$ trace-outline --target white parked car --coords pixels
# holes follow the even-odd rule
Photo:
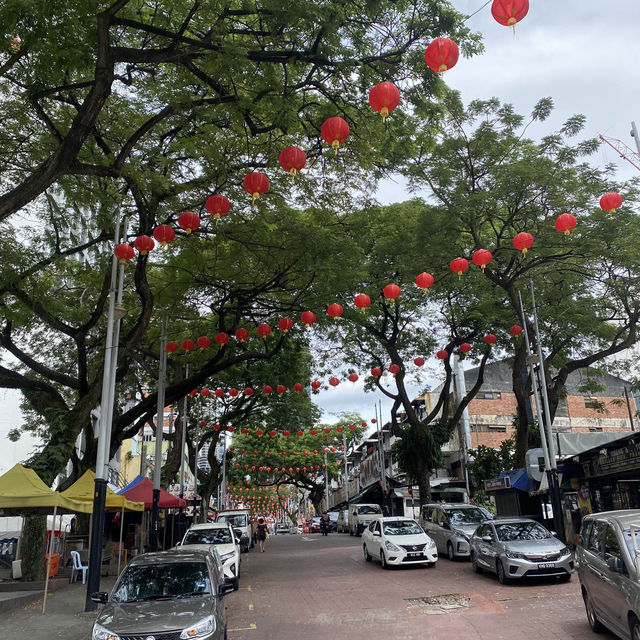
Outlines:
[[[383,569],[387,569],[393,566],[412,564],[423,564],[432,568],[437,562],[438,555],[435,543],[424,531],[415,520],[399,516],[380,518],[371,523],[362,533],[363,554],[366,561],[371,561],[372,557],[379,558]]]
[[[182,546],[190,546],[206,550],[215,549],[219,555],[222,565],[225,581],[234,585],[234,590],[238,590],[240,574],[240,559],[241,555],[240,542],[240,531],[234,532],[229,522],[212,522],[193,525],[185,534],[180,544]]]

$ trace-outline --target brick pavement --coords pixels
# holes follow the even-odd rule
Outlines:
[[[360,539],[343,534],[333,534],[324,538],[318,535],[278,536],[269,539],[267,553],[260,554],[253,551],[244,555],[240,590],[227,598],[227,616],[230,640],[322,640],[344,632],[349,640],[402,639],[441,640],[452,638],[471,640],[594,640],[595,636],[587,624],[577,576],[568,584],[550,580],[511,585],[500,585],[494,575],[474,575],[468,562],[451,562],[442,557],[435,568],[407,567],[383,571],[378,562],[365,563],[362,557]],[[413,606],[408,600],[445,594],[461,594],[469,598],[469,609],[436,614],[427,606]],[[605,633],[599,636],[602,640],[613,640],[614,636]]]

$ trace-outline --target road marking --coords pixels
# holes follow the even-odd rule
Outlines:
[[[302,536],[302,540],[307,541],[315,541],[319,538],[313,537],[308,537]]]
[[[254,607],[253,604],[249,604],[248,607],[249,610],[252,611],[253,611]]]
[[[252,590],[250,584],[247,588],[247,589],[250,593]]]
[[[257,628],[256,625],[257,624],[251,623],[249,627],[241,628],[232,628],[227,630],[230,632],[247,630],[254,630]]]

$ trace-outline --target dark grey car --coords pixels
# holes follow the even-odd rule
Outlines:
[[[580,538],[576,551],[576,564],[589,623],[594,632],[600,632],[604,625],[623,639],[640,640],[640,575],[638,571],[637,547],[640,542],[640,510],[620,510],[589,515],[583,519]]]
[[[477,528],[471,539],[471,560],[473,568],[478,574],[487,571],[496,573],[500,582],[504,584],[516,579],[555,576],[563,580],[570,580],[574,567],[573,557],[567,546],[556,538],[544,527],[533,520],[526,518],[512,518],[487,521]]]
[[[186,551],[181,549],[140,555],[134,558],[122,572],[110,595],[103,592],[93,594],[92,600],[105,604],[92,628],[91,640],[107,640],[132,636],[146,638],[151,636],[168,640],[195,638],[199,640],[221,640],[226,637],[226,625],[223,596],[234,589],[232,584],[226,584],[214,557],[205,551]]]

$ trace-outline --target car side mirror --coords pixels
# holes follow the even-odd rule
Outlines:
[[[375,536],[380,537],[381,535],[380,531],[376,531],[378,530],[372,532],[374,537]]]
[[[489,543],[492,542],[492,537],[490,536],[482,536],[482,541],[485,542]]]
[[[108,600],[108,593],[106,592],[95,592],[91,594],[91,600],[98,603],[102,604],[106,604]]]
[[[177,541],[175,546],[178,547],[178,546],[182,546],[182,541]]]
[[[234,591],[234,585],[231,583],[223,583],[218,586],[218,596],[223,597],[228,594]]]
[[[621,573],[621,574],[625,572],[625,566],[623,560],[614,556],[610,556],[607,560],[607,564],[610,570],[617,573]]]
[[[555,531],[550,531],[551,535],[555,537],[557,537],[557,532]]]

